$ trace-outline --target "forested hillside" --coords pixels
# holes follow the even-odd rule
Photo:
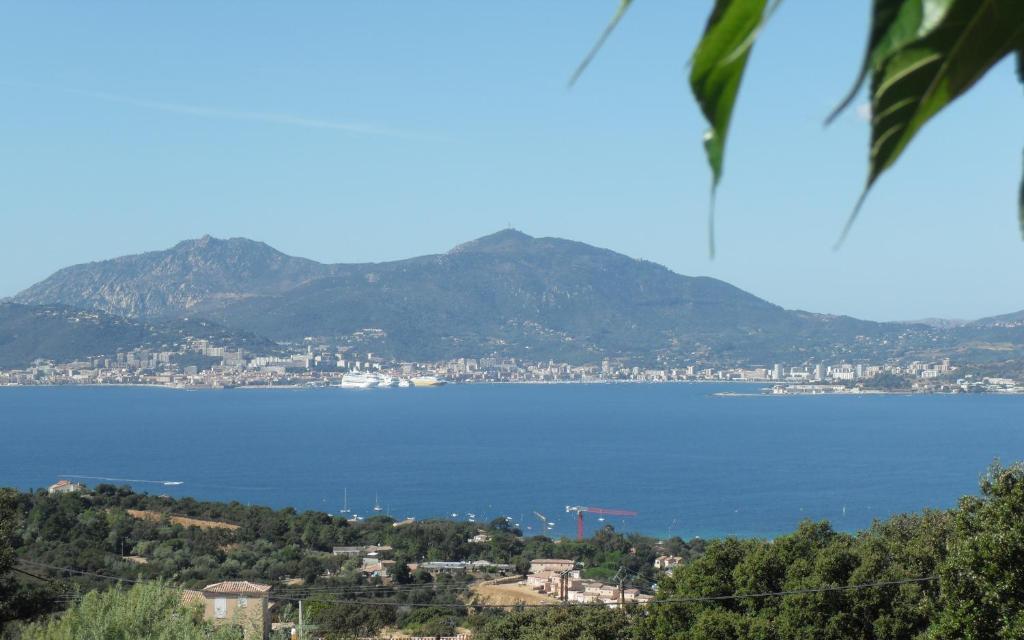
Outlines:
[[[7,619],[40,616],[61,608],[61,594],[81,588],[109,589],[109,577],[158,578],[183,587],[232,578],[268,581],[283,604],[302,596],[330,639],[371,632],[387,625],[450,631],[455,624],[471,626],[479,639],[658,638],[696,640],[787,640],[793,638],[849,640],[890,640],[1019,638],[1024,625],[1024,576],[1018,570],[1024,545],[1024,465],[994,466],[983,478],[980,495],[962,498],[957,509],[898,515],[857,533],[836,532],[827,522],[805,522],[793,533],[771,540],[729,538],[693,544],[617,534],[607,528],[583,543],[520,537],[502,521],[489,524],[490,543],[466,542],[479,527],[470,523],[428,522],[396,528],[388,517],[355,524],[323,514],[158,498],[108,486],[100,487],[92,497],[5,493],[0,501],[19,571],[3,579],[1,610]],[[653,554],[670,551],[686,559],[671,575],[660,574],[655,602],[617,612],[602,606],[575,605],[509,610],[474,603],[459,578],[433,579],[423,572],[398,574],[391,586],[369,579],[326,550],[336,544],[391,544],[398,560],[483,558],[512,563],[522,572],[528,559],[539,557],[573,558],[589,569],[621,570],[631,584],[650,587]],[[239,529],[202,529],[130,517],[127,508],[235,521]],[[122,553],[146,559],[143,565],[122,560]],[[69,573],[53,567],[71,567],[83,573]],[[301,587],[287,581],[301,576]]]

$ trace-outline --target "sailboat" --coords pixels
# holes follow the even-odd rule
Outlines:
[[[344,499],[343,508],[339,511],[343,514],[347,514],[352,511],[348,508],[347,501],[347,486],[344,490]]]
[[[374,512],[379,512],[383,510],[383,508],[380,504],[379,501],[379,497],[376,493],[375,496],[375,504],[373,508]]]

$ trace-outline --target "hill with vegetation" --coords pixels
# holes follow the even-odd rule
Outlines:
[[[803,522],[794,532],[771,540],[727,538],[707,541],[657,540],[634,534],[625,536],[607,526],[585,541],[524,538],[502,518],[484,526],[463,522],[431,521],[395,527],[392,519],[379,516],[357,524],[328,514],[150,496],[104,484],[90,494],[51,495],[0,490],[0,622],[43,620],[75,601],[82,590],[102,594],[121,578],[184,589],[222,580],[243,579],[271,584],[277,620],[294,620],[293,601],[303,598],[308,617],[328,639],[374,635],[386,626],[424,635],[448,634],[457,626],[470,626],[479,640],[671,639],[700,640],[780,640],[792,638],[833,638],[837,640],[905,640],[971,638],[1018,638],[1024,626],[1024,575],[1018,570],[1024,547],[1024,465],[993,466],[982,479],[980,495],[963,497],[955,509],[896,515],[855,534],[837,531],[827,522]],[[407,562],[428,559],[485,559],[514,565],[513,573],[524,573],[531,558],[569,558],[606,579],[612,574],[649,593],[657,581],[654,602],[615,611],[599,604],[496,609],[474,600],[466,577],[432,576],[422,570],[399,570]],[[396,561],[394,578],[386,582],[361,572],[358,561],[329,553],[335,545],[391,545]],[[671,573],[654,573],[651,561],[662,552],[685,558]],[[183,527],[172,515],[229,522],[237,527]],[[125,620],[131,596],[111,595],[111,619]],[[33,625],[30,637],[61,639],[59,625]],[[136,509],[162,514],[160,518],[135,518]],[[469,540],[479,530],[487,532],[487,543]],[[71,618],[82,617],[84,603],[72,607]]]
[[[84,309],[96,310],[125,317],[152,319],[198,315],[203,311],[249,297],[283,292],[310,280],[329,275],[333,272],[332,267],[309,260],[286,255],[262,243],[242,238],[218,239],[205,236],[199,239],[183,241],[169,249],[67,267],[15,296],[13,301],[30,304],[59,304]]]
[[[604,357],[624,357],[651,364],[800,362],[809,358],[892,357],[932,343],[937,329],[928,326],[870,322],[847,317],[786,310],[720,280],[679,275],[659,265],[581,243],[555,238],[535,238],[514,230],[506,230],[458,246],[446,253],[377,264],[323,264],[282,254],[264,244],[243,239],[220,240],[209,238],[183,242],[168,250],[66,268],[14,297],[16,301],[37,304],[61,304],[134,318],[206,317],[230,327],[289,342],[313,335],[343,343],[369,340],[367,350],[404,359],[496,356],[592,363]]]
[[[0,489],[0,524],[8,525],[0,537],[0,620],[31,620],[58,611],[69,602],[68,594],[107,590],[121,580],[195,588],[225,580],[245,580],[270,584],[280,605],[277,616],[294,616],[294,599],[304,598],[307,614],[334,638],[373,634],[386,624],[420,632],[432,629],[451,630],[451,620],[465,620],[472,597],[468,575],[433,575],[422,569],[409,571],[406,564],[432,560],[461,561],[485,560],[512,566],[511,574],[526,573],[531,558],[546,557],[575,559],[585,563],[590,576],[607,577],[626,565],[633,573],[626,582],[648,589],[656,576],[652,562],[658,554],[671,553],[689,558],[699,555],[703,542],[687,543],[678,538],[662,541],[636,534],[625,535],[606,529],[586,541],[557,541],[541,536],[525,538],[502,517],[488,523],[425,521],[397,526],[394,519],[382,515],[357,522],[319,512],[169,498],[136,493],[125,487],[103,484],[88,493],[49,495],[45,491],[21,492]],[[361,547],[386,545],[391,548],[396,566],[389,581],[362,571],[361,558],[332,554],[335,545]],[[8,542],[22,572],[3,579],[4,542]],[[366,607],[338,600],[359,600]],[[475,578],[498,577],[493,573]],[[487,536],[473,540],[481,531]]]
[[[274,343],[246,332],[227,329],[212,322],[192,319],[182,319],[154,322],[117,316],[98,311],[76,309],[60,305],[28,305],[8,302],[0,304],[0,368],[17,368],[26,366],[37,359],[67,362],[98,357],[112,357],[118,352],[142,347],[157,350],[175,350],[189,338],[206,339],[228,346],[238,346],[259,351],[269,351],[277,348]]]
[[[63,305],[127,318],[124,328],[137,326],[133,322],[205,318],[231,329],[249,332],[278,341],[300,341],[309,335],[400,359],[422,360],[491,356],[592,363],[610,356],[650,365],[798,363],[808,361],[881,361],[891,358],[954,356],[958,361],[995,362],[1024,357],[1024,324],[1019,313],[967,323],[880,323],[839,316],[784,309],[718,279],[679,275],[660,265],[582,243],[556,238],[536,238],[514,230],[506,230],[457,246],[447,253],[382,263],[324,264],[283,254],[265,244],[241,238],[222,240],[208,237],[182,242],[170,249],[65,268],[14,297],[16,303]],[[31,342],[21,348],[25,355],[33,354]]]

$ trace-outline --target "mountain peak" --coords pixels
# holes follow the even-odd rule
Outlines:
[[[262,247],[267,246],[265,243],[241,237],[227,238],[218,238],[205,233],[204,235],[198,238],[184,240],[176,244],[172,249],[183,250],[203,249],[234,246],[239,247]]]
[[[536,239],[529,235],[513,228],[508,228],[459,245],[450,250],[449,254],[470,252],[481,253],[502,253],[524,249],[530,246]]]

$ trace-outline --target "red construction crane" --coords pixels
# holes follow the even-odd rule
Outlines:
[[[566,506],[566,513],[575,512],[577,515],[577,540],[583,540],[584,536],[584,518],[583,514],[586,512],[604,515],[627,516],[636,516],[637,512],[626,510],[584,506]]]

